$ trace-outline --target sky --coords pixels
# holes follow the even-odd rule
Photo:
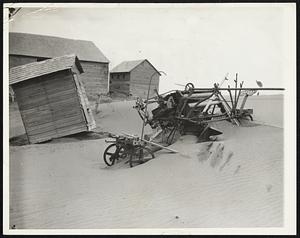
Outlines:
[[[79,8],[55,6],[47,4],[40,8],[22,7],[9,24],[9,31],[40,34],[93,41],[110,61],[110,69],[125,60],[147,59],[159,70],[164,71],[167,75],[161,77],[159,89],[160,93],[173,89],[183,89],[178,84],[184,85],[191,82],[197,87],[212,87],[214,83],[220,83],[228,72],[229,85],[234,86],[233,80],[238,72],[238,81],[244,81],[244,87],[257,87],[256,80],[261,81],[264,87],[284,87],[284,82],[288,76],[287,58],[289,45],[293,43],[291,36],[287,30],[290,23],[286,11],[286,4],[244,4],[240,5],[234,4],[153,4],[149,5],[111,4],[94,4],[92,8],[83,5]]]

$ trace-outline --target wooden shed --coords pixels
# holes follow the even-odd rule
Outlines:
[[[146,99],[148,90],[150,78],[152,77],[151,85],[150,90],[150,97],[155,95],[154,89],[159,90],[159,82],[160,72],[146,59],[141,60],[131,61],[125,61],[113,68],[110,72],[110,91],[112,94],[112,96],[117,93],[120,93],[129,96],[129,95],[142,97]]]
[[[108,75],[109,61],[100,49],[91,41],[58,37],[46,35],[41,35],[24,33],[10,32],[9,35],[9,67],[11,68],[29,63],[36,62],[65,55],[74,54],[78,56],[81,65],[84,71],[81,75],[82,80],[89,100],[93,100],[97,99],[97,94],[102,93],[108,93]]]
[[[30,143],[37,143],[60,137],[85,131],[89,131],[96,127],[95,121],[92,114],[83,84],[79,75],[84,72],[76,55],[68,55],[39,62],[31,63],[11,68],[9,76],[9,83],[12,87],[14,91],[27,136]]]

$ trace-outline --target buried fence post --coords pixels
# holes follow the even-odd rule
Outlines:
[[[95,105],[95,113],[97,114],[101,111],[99,110],[98,112],[98,108],[100,103],[101,97],[101,93],[100,93],[98,94],[97,95],[97,99]]]

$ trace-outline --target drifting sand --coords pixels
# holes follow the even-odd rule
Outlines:
[[[196,143],[195,136],[183,136],[170,147],[179,150],[180,154],[171,154],[163,150],[156,153],[156,159],[130,169],[122,163],[111,168],[107,168],[102,159],[102,153],[107,145],[103,139],[60,143],[46,143],[37,145],[17,146],[10,146],[10,226],[17,228],[135,228],[191,228],[214,227],[278,227],[283,225],[283,137],[282,120],[274,117],[282,104],[281,100],[276,98],[281,104],[266,102],[264,97],[260,102],[254,101],[254,117],[274,126],[260,125],[249,127],[237,127],[227,122],[221,122],[213,125],[225,133],[215,142]],[[134,134],[140,134],[141,122],[130,101],[100,105],[101,112],[97,115],[98,130],[105,130],[115,132],[128,132]],[[270,103],[266,114],[261,108],[264,103]],[[246,108],[251,108],[249,103]],[[260,114],[255,113],[260,110]]]

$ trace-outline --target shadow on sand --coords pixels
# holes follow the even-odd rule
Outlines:
[[[107,138],[109,134],[108,132],[96,132],[90,131],[88,132],[82,132],[66,136],[58,138],[54,138],[50,140],[38,143],[37,144],[57,143],[72,142],[80,141],[85,140],[93,140]],[[31,144],[29,142],[26,134],[23,134],[18,136],[10,138],[9,140],[10,146],[22,146]]]

